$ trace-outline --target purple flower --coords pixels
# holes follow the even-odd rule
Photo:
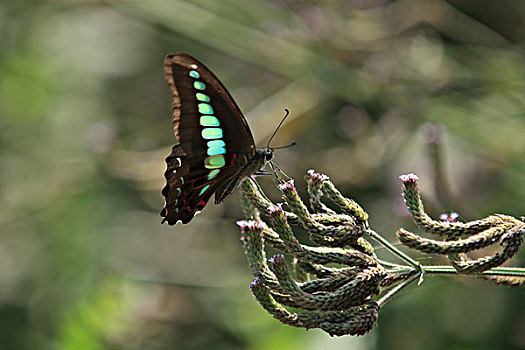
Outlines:
[[[455,212],[452,212],[448,214],[444,213],[439,216],[440,220],[442,221],[451,222],[455,222],[455,221],[459,216],[459,214]]]
[[[293,190],[295,188],[294,185],[294,180],[292,179],[284,183],[279,185],[279,187],[282,191]]]
[[[399,178],[402,182],[406,183],[407,182],[414,182],[414,183],[418,181],[419,179],[416,174],[411,173],[409,174],[407,174],[399,176]]]
[[[316,172],[312,169],[310,169],[309,171],[308,169],[308,174],[309,174],[311,178],[310,181],[317,181],[321,182],[329,180],[329,178],[327,175],[318,173]]]
[[[283,254],[277,254],[271,258],[270,257],[269,262],[274,265],[276,264],[283,263],[285,262],[285,258]]]

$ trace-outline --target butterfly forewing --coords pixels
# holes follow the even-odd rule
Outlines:
[[[174,112],[173,119],[175,135],[186,150],[186,142],[195,142],[196,128],[201,135],[202,126],[200,122],[200,117],[208,114],[201,114],[199,108],[204,112],[209,112],[219,120],[224,138],[229,141],[226,147],[240,153],[255,155],[255,144],[247,123],[239,108],[229,93],[215,75],[200,62],[185,54],[167,55],[164,64],[166,78],[174,96]],[[211,106],[211,112],[206,105]],[[204,142],[201,137],[200,141]]]
[[[173,94],[173,122],[175,135],[179,143],[173,147],[171,155],[166,159],[167,167],[165,174],[167,183],[163,191],[166,203],[161,214],[171,226],[179,220],[186,224],[192,219],[196,212],[202,210],[213,193],[238,180],[242,169],[238,159],[252,160],[255,155],[255,145],[246,121],[235,102],[221,83],[209,70],[196,60],[185,54],[167,55],[164,65],[167,80]]]

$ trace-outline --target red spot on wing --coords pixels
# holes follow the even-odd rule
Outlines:
[[[230,162],[230,166],[233,166],[234,164],[234,162],[237,156],[237,154],[233,154],[233,156]]]

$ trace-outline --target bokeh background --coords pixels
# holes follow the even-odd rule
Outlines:
[[[235,222],[242,217],[238,193],[221,206],[210,205],[188,225],[160,226],[164,163],[174,141],[171,122],[171,98],[163,73],[163,58],[167,53],[186,52],[198,58],[219,76],[242,108],[260,145],[264,145],[288,107],[292,114],[273,143],[277,146],[296,140],[297,146],[277,152],[276,161],[305,190],[302,178],[310,167],[327,174],[344,194],[355,199],[371,214],[371,226],[395,243],[394,231],[400,227],[414,228],[403,207],[398,175],[416,172],[428,208],[435,216],[455,209],[465,221],[495,213],[522,215],[525,184],[525,5],[522,1],[356,0],[258,0],[174,0],[70,1],[3,0],[0,9],[0,349],[14,349],[502,349],[525,348],[525,300],[523,291],[500,287],[478,280],[428,277],[421,286],[408,288],[381,311],[377,328],[367,336],[332,338],[318,330],[305,331],[281,325],[264,311],[251,296],[248,285],[251,280]],[[269,177],[260,182],[274,200],[280,199]],[[511,262],[523,267],[523,253]],[[422,263],[437,263],[422,257]]]

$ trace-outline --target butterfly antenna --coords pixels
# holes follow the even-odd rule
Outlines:
[[[283,123],[288,116],[289,115],[289,111],[286,107],[285,110],[285,115],[277,127],[268,141],[267,146],[266,148],[268,149],[270,148],[270,144],[272,140]],[[292,142],[293,144],[289,146],[281,147],[282,148],[290,147],[294,145],[295,143],[296,142]]]
[[[293,141],[291,143],[285,146],[275,147],[271,148],[275,150],[276,149],[282,149],[292,147],[296,145],[296,143],[297,142]]]

